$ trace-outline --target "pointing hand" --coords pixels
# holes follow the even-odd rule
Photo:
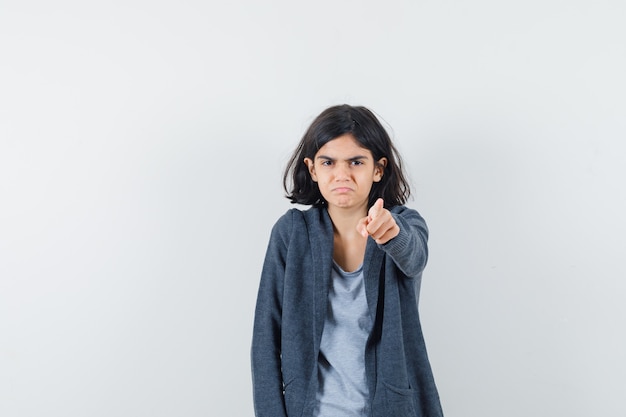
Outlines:
[[[360,220],[357,225],[357,231],[365,237],[369,235],[379,244],[383,244],[396,237],[399,233],[400,229],[390,212],[384,208],[384,202],[382,198],[379,198],[369,210],[368,215]]]

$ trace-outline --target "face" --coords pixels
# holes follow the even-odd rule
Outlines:
[[[384,157],[378,161],[374,161],[371,151],[361,146],[351,134],[345,134],[330,141],[320,148],[313,160],[306,157],[304,161],[308,168],[312,179],[317,183],[322,195],[327,202],[329,210],[339,209],[356,209],[366,214],[369,195],[373,183],[381,181],[387,161]]]

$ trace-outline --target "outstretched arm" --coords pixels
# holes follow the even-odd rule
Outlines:
[[[368,216],[360,220],[356,229],[364,236],[370,235],[391,257],[402,272],[409,277],[414,277],[420,274],[426,265],[428,255],[427,241],[428,237],[428,229],[424,220],[416,211],[405,207],[397,207],[390,211],[384,208],[384,203],[382,199],[378,199],[368,212]]]

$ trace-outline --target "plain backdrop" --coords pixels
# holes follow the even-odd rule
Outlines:
[[[404,157],[415,192],[409,205],[422,213],[431,228],[430,261],[424,275],[420,309],[428,350],[447,417],[626,416],[626,265],[626,186],[626,3],[620,0],[434,1],[139,1],[0,1],[0,415],[4,417],[253,416],[249,358],[253,313],[261,265],[272,224],[291,206],[281,191],[282,169],[308,124],[327,106],[343,103],[368,106],[380,116]]]

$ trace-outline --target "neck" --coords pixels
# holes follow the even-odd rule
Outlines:
[[[328,207],[328,212],[334,227],[335,233],[341,236],[349,236],[354,234],[358,234],[356,227],[360,219],[367,216],[367,206],[347,209],[336,207]]]

